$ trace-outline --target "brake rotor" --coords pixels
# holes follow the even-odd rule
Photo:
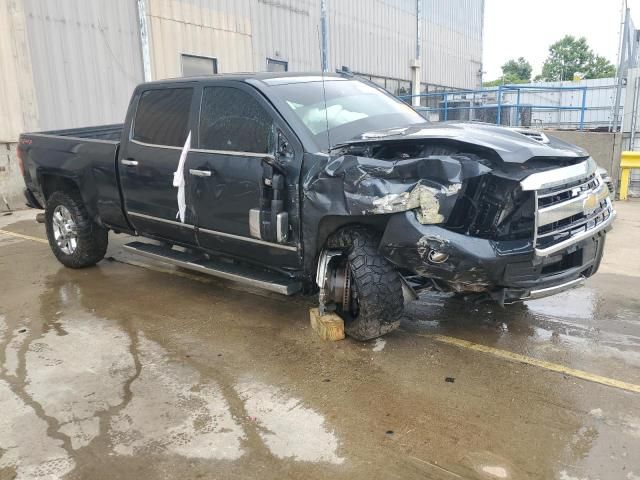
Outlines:
[[[351,304],[351,277],[352,279],[351,271],[349,267],[348,262],[346,262],[346,266],[344,276],[344,286],[342,294],[342,310],[349,313]]]
[[[352,295],[351,280],[351,272],[347,260],[341,262],[332,269],[328,279],[329,300],[341,307],[344,312],[348,312],[350,308]]]

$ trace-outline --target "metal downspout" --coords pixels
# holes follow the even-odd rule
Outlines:
[[[321,8],[321,52],[322,72],[328,72],[328,32],[327,9],[327,0],[321,0],[320,8]]]
[[[625,11],[624,23],[622,32],[622,41],[620,46],[619,61],[617,72],[617,85],[615,99],[613,107],[613,118],[611,131],[616,132],[619,124],[619,113],[622,87],[626,72],[623,72],[623,67],[625,64],[625,49],[629,40],[629,21],[630,11],[627,7]]]
[[[151,58],[149,36],[149,32],[147,20],[147,15],[146,0],[137,0],[137,4],[139,28],[139,32],[141,44],[141,48],[143,68],[143,78],[145,82],[152,81]]]
[[[416,54],[414,59],[409,63],[412,70],[412,91],[411,100],[412,106],[416,107],[420,107],[421,79],[421,49],[422,45],[421,28],[422,11],[421,4],[422,0],[416,0]]]
[[[422,41],[421,34],[421,21],[422,13],[421,4],[421,0],[416,0],[416,59],[419,61],[421,58],[421,39]]]

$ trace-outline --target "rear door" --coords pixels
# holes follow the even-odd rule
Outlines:
[[[194,105],[197,101],[193,84],[171,84],[171,87],[163,86],[143,91],[134,101],[137,105],[133,117],[128,141],[124,142],[118,165],[124,198],[125,208],[131,223],[139,233],[154,237],[158,237],[189,245],[195,244],[195,237],[192,211],[187,208],[185,222],[181,222],[177,215],[178,209],[177,188],[173,186],[173,174],[176,170],[192,124],[197,116],[193,118]]]
[[[281,119],[273,107],[252,87],[239,82],[219,82],[203,87],[198,130],[198,144],[189,157],[185,169],[190,187],[190,200],[196,216],[198,242],[205,248],[253,260],[261,263],[284,268],[298,268],[300,260],[297,251],[299,236],[299,179],[302,154],[302,148],[294,134]],[[262,159],[266,156],[277,157],[286,170],[286,190],[284,208],[290,217],[287,240],[280,242],[262,240],[250,231],[250,211],[261,206],[261,191],[264,184]],[[277,151],[286,143],[287,155]]]

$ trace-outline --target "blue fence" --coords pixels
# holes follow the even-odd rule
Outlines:
[[[403,95],[398,97],[410,104],[418,96],[420,105],[415,108],[428,118],[441,121],[454,120],[476,120],[511,126],[532,126],[538,124],[558,124],[554,126],[566,125],[581,130],[585,129],[585,115],[591,110],[598,110],[598,116],[603,118],[598,122],[606,124],[608,115],[606,106],[587,106],[589,87],[583,86],[562,86],[556,87],[529,85],[501,85],[497,87],[474,90],[454,90],[414,95]]]

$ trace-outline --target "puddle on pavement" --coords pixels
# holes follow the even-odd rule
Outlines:
[[[138,455],[164,453],[176,454],[189,458],[234,460],[243,455],[242,443],[245,438],[241,425],[231,414],[228,404],[217,384],[203,379],[198,372],[188,366],[172,361],[165,350],[156,343],[139,334],[137,349],[140,366],[140,372],[130,386],[131,398],[126,407],[111,419],[109,433],[115,452],[122,455]]]
[[[640,330],[636,313],[631,315],[629,306],[608,299],[605,292],[586,286],[551,297],[502,307],[492,303],[476,305],[446,293],[428,292],[406,310],[405,323],[411,331],[423,331],[427,333],[442,333],[483,344],[513,351],[578,368],[595,369],[595,373],[633,382],[640,382]]]
[[[291,458],[298,461],[317,462],[327,462],[335,464],[342,464],[345,459],[337,455],[339,443],[335,434],[326,427],[324,417],[312,409],[305,407],[300,399],[286,395],[275,387],[253,380],[246,380],[236,384],[236,390],[243,401],[248,415],[258,423],[260,437],[273,455],[282,459]]]
[[[72,448],[76,449],[85,446],[99,434],[99,414],[121,404],[124,399],[123,386],[136,371],[130,353],[130,338],[115,322],[82,313],[75,313],[58,317],[45,331],[40,338],[33,340],[29,345],[25,356],[26,364],[26,391],[30,397],[41,405],[46,415],[55,418],[59,424],[59,431],[70,437]]]
[[[559,473],[559,478],[568,480],[577,479],[617,478],[630,479],[638,478],[640,471],[636,469],[634,474],[633,466],[637,461],[637,447],[640,436],[640,417],[618,412],[608,407],[602,408],[598,407],[590,410],[584,420],[584,424],[574,433],[573,437],[566,447],[563,455],[562,468]],[[589,399],[579,399],[588,403]]]
[[[588,287],[582,287],[574,290],[538,300],[527,301],[526,304],[530,312],[536,315],[547,317],[556,317],[564,319],[572,319],[572,318],[589,320],[594,318],[597,308],[599,297],[597,292]]]
[[[303,400],[287,394],[275,387],[254,378],[235,382],[226,389],[214,379],[206,377],[182,358],[176,359],[162,346],[139,331],[124,328],[121,322],[100,316],[82,307],[87,302],[79,283],[63,281],[43,294],[41,312],[45,320],[40,330],[32,331],[22,324],[9,329],[4,317],[0,315],[0,343],[4,350],[2,372],[15,386],[0,380],[0,411],[14,411],[16,415],[0,415],[0,475],[7,469],[19,473],[21,478],[36,478],[44,474],[59,477],[74,469],[74,454],[99,439],[116,455],[128,457],[144,457],[156,455],[175,455],[188,459],[234,461],[257,449],[269,452],[274,458],[302,462],[341,464],[345,459],[337,454],[340,444],[337,437],[320,413],[304,405]],[[262,446],[253,445],[251,438],[258,439]]]
[[[7,382],[0,380],[0,412],[5,412],[0,417],[0,477],[5,478],[14,478],[14,474],[19,478],[59,478],[75,468],[75,463],[68,452],[63,448],[63,442],[48,435],[48,423],[38,416],[35,411],[13,392]],[[6,411],[12,413],[7,416]]]
[[[361,460],[364,470],[385,461],[365,456],[387,451],[395,466],[407,464],[407,451],[431,454],[439,450],[450,464],[461,447],[493,449],[484,438],[489,435],[505,458],[484,452],[457,459],[469,469],[471,479],[536,478],[517,469],[529,453],[496,444],[510,436],[486,427],[484,414],[498,416],[502,413],[468,404],[489,398],[510,409],[504,395],[528,399],[494,424],[523,427],[520,443],[535,438],[531,432],[551,433],[549,457],[539,460],[547,470],[581,478],[580,472],[599,471],[601,479],[628,462],[640,435],[637,409],[628,407],[617,415],[604,403],[584,406],[585,399],[558,388],[556,381],[533,375],[523,384],[532,391],[504,391],[521,380],[509,378],[510,384],[496,381],[497,392],[485,392],[483,384],[454,371],[457,381],[446,389],[461,391],[458,404],[434,384],[424,387],[424,378],[404,366],[433,353],[414,348],[395,349],[399,335],[364,344],[347,341],[334,345],[308,343],[301,330],[307,324],[281,318],[293,310],[288,304],[200,285],[181,284],[186,281],[157,273],[139,273],[117,264],[111,269],[59,273],[47,279],[38,314],[27,318],[11,313],[11,323],[0,312],[1,369],[8,381],[0,381],[0,411],[16,411],[14,416],[0,416],[0,474],[16,471],[20,477],[61,476],[91,461],[95,453],[118,462],[188,461],[182,465],[213,465],[216,470],[232,464],[242,470],[261,462],[277,470],[277,465],[320,465],[342,475]],[[617,318],[626,306],[611,308],[602,316],[604,300],[593,290],[568,292],[560,309],[543,300],[501,309],[494,305],[473,306],[439,293],[423,297],[410,310],[405,322],[413,329],[443,333],[519,352],[547,354],[573,352],[618,353],[625,366],[636,364],[627,350],[639,350],[636,336],[619,331],[598,331],[595,323]],[[323,385],[333,393],[322,393],[310,384],[316,377],[299,365],[322,356],[322,369],[337,380]],[[388,421],[389,412],[399,425],[379,427],[383,433],[393,427],[394,433],[380,443],[361,427],[369,421]],[[379,368],[381,389],[394,385],[388,407],[368,379]],[[446,401],[452,417],[429,422],[429,407],[439,408]],[[344,412],[335,405],[344,400],[364,402],[362,413]],[[189,349],[196,344],[198,353],[214,347],[225,354],[217,365],[215,354],[197,355]],[[291,359],[299,363],[278,378],[273,371]],[[233,354],[232,348],[257,347],[251,354]],[[439,362],[457,361],[445,356],[428,360],[436,370]],[[352,372],[343,379],[336,379],[344,366]],[[566,465],[554,463],[562,448]],[[245,360],[238,369],[229,358]],[[533,445],[533,454],[545,450]],[[310,355],[308,347],[319,350]],[[511,369],[501,370],[508,377]]]

